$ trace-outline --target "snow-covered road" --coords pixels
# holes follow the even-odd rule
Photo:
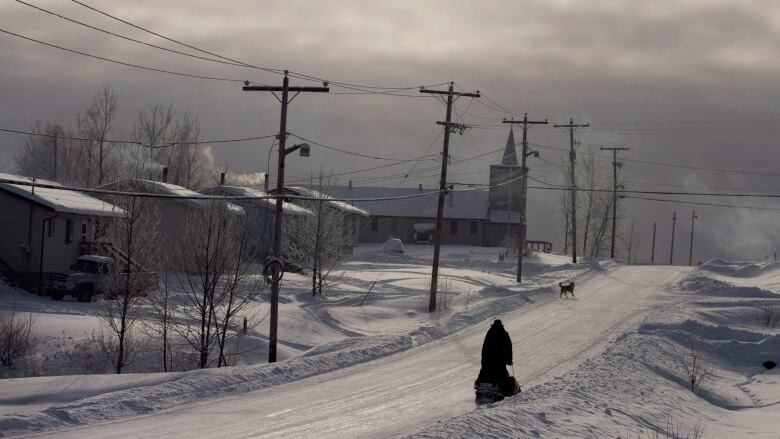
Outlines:
[[[389,357],[330,373],[241,395],[70,430],[49,432],[51,436],[89,438],[118,437],[317,437],[321,438],[380,437],[414,432],[436,421],[474,409],[472,384],[479,369],[481,343],[490,321],[448,337]],[[659,305],[677,300],[670,287],[691,269],[683,267],[649,266],[630,266],[596,273],[576,287],[577,300],[559,300],[556,294],[500,316],[513,340],[515,367],[519,380],[526,389],[569,371],[586,359],[596,355],[615,338],[637,327],[641,320]]]

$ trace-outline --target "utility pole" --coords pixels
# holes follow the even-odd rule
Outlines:
[[[618,151],[625,151],[630,150],[630,148],[620,147],[607,147],[601,146],[600,150],[610,150],[613,154],[613,191],[612,220],[611,243],[611,258],[615,260],[615,250],[616,228],[616,218],[617,196],[617,169],[623,165],[617,161],[617,155]]]
[[[518,254],[516,280],[519,284],[522,280],[522,264],[523,254],[526,246],[527,218],[526,212],[527,204],[527,177],[528,171],[526,163],[528,155],[534,155],[538,157],[539,153],[535,151],[528,151],[527,138],[528,125],[544,125],[548,124],[547,119],[538,121],[529,121],[526,113],[524,113],[524,117],[522,121],[517,121],[512,119],[508,120],[505,119],[501,122],[511,124],[522,124],[523,135],[522,140],[521,170],[522,174],[521,200],[521,218],[518,230]]]
[[[653,234],[651,252],[651,264],[654,264],[655,245],[656,237],[656,222],[654,222],[653,227]]]
[[[691,222],[691,234],[690,238],[689,259],[689,266],[692,266],[693,243],[694,241],[694,229],[695,221],[698,217],[696,216],[695,211],[695,209],[692,213]]]
[[[676,218],[676,212],[677,211],[673,212],[673,222],[671,240],[670,256],[670,260],[669,264],[673,266],[674,245],[675,232]]]
[[[58,136],[55,132],[55,134],[53,138],[53,180],[56,181],[58,180],[58,161],[57,163],[58,157]]]
[[[575,144],[574,137],[574,129],[580,127],[590,127],[589,123],[583,124],[575,124],[571,117],[569,124],[554,124],[554,127],[561,128],[569,128],[570,134],[570,172],[571,194],[571,210],[572,244],[572,262],[577,263],[577,258],[576,219],[576,192],[575,171],[576,153],[574,148]]]
[[[323,87],[290,87],[288,75],[289,71],[284,70],[283,86],[250,85],[246,82],[243,91],[266,91],[271,92],[281,104],[280,128],[278,136],[279,145],[278,159],[277,192],[273,241],[273,259],[266,261],[266,266],[270,271],[271,280],[270,317],[268,363],[276,362],[277,350],[278,306],[279,292],[283,268],[283,262],[281,252],[281,243],[283,210],[285,156],[301,147],[301,145],[296,145],[290,148],[285,148],[287,134],[287,111],[288,105],[300,92],[330,92],[326,81]],[[296,92],[290,99],[289,92]],[[274,93],[281,92],[281,98]]]
[[[438,273],[440,253],[440,248],[442,236],[442,222],[445,197],[447,190],[447,169],[449,158],[449,143],[450,133],[457,131],[462,135],[468,126],[451,122],[452,107],[455,100],[462,96],[479,98],[481,96],[478,90],[472,93],[468,92],[454,92],[454,82],[450,82],[448,90],[430,90],[424,88],[420,89],[420,93],[424,93],[442,95],[447,95],[447,101],[446,120],[443,122],[437,120],[437,124],[444,126],[444,131],[441,174],[439,188],[437,212],[435,231],[434,249],[429,306],[429,312],[433,313],[436,309],[436,298],[438,282]]]

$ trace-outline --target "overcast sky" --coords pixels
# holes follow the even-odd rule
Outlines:
[[[590,122],[594,127],[577,131],[581,151],[597,150],[600,145],[631,147],[623,158],[718,169],[736,169],[773,173],[780,158],[777,140],[779,115],[780,5],[771,1],[588,2],[582,1],[381,2],[357,1],[266,2],[250,1],[129,1],[87,0],[89,4],[140,25],[219,54],[264,67],[283,68],[336,81],[387,87],[408,87],[454,81],[465,90],[478,90],[506,109],[555,122]],[[99,87],[106,81],[119,93],[118,133],[129,128],[142,106],[159,99],[199,114],[206,138],[235,138],[277,133],[279,104],[269,93],[242,92],[240,83],[185,78],[109,64],[0,34],[0,128],[26,129],[36,120],[70,122],[87,107]],[[434,98],[339,94],[302,94],[290,105],[289,132],[348,150],[388,157],[410,158],[441,150],[437,120],[444,119],[444,106]],[[194,74],[280,84],[282,78],[271,73],[190,59],[114,38],[46,14],[11,0],[0,3],[0,28],[29,37],[121,61]],[[780,241],[777,212],[698,206],[695,260],[717,257],[755,259],[774,253]],[[780,177],[711,172],[627,162],[624,168],[635,188],[661,190],[751,189],[775,191]],[[676,262],[687,262],[691,206],[632,200],[623,202],[634,212],[643,233],[639,260],[649,259],[652,222],[658,221],[657,261],[668,261],[672,211],[678,211]],[[318,171],[347,172],[387,163],[340,154],[313,146],[311,158],[291,156],[287,173],[294,178]],[[69,1],[29,0],[34,4],[98,27],[171,48],[186,50],[117,22]],[[213,146],[216,162],[236,171],[265,171],[269,141]],[[529,238],[559,240],[553,224],[557,224],[557,192],[530,190]],[[503,147],[508,130],[476,128],[453,138],[451,153],[458,159]],[[550,147],[568,147],[568,132],[551,128],[534,128],[529,136],[547,162],[558,163],[566,154]],[[491,109],[489,100],[459,99],[456,112],[468,123],[493,124],[513,115]],[[492,155],[451,167],[451,181],[486,183],[488,165],[499,157]],[[7,169],[23,137],[0,133],[0,167]],[[558,167],[536,160],[529,162],[534,177],[551,183],[561,182]],[[352,175],[355,184],[370,184],[368,178],[394,175],[412,169],[408,164]],[[701,202],[780,207],[773,200],[700,197]],[[401,184],[434,186],[437,171],[411,176]],[[398,177],[374,184],[397,186]],[[417,164],[415,170],[436,165],[429,162]],[[294,78],[292,84],[314,85]]]

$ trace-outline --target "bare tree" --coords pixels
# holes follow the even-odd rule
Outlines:
[[[157,267],[159,243],[157,232],[160,217],[158,204],[153,199],[133,196],[117,196],[111,202],[123,210],[122,216],[109,227],[111,262],[109,266],[108,284],[106,288],[107,297],[115,300],[105,300],[102,317],[103,321],[116,341],[116,373],[121,374],[124,367],[133,362],[132,340],[134,326],[139,317],[140,306],[146,291],[155,289],[158,279],[147,271],[147,267]]]
[[[242,268],[238,268],[243,257],[249,245],[243,239],[249,239],[247,233],[236,233],[241,227],[240,222],[245,220],[226,202],[211,202],[191,213],[180,231],[176,254],[176,258],[183,266],[183,272],[177,272],[178,283],[185,294],[187,303],[182,309],[183,325],[177,325],[177,330],[198,355],[198,368],[209,367],[212,348],[219,344],[221,332],[219,325],[219,309],[229,295],[236,294],[245,273]],[[223,321],[227,326],[235,312],[235,302],[229,317]],[[234,282],[233,287],[225,285],[231,278]]]
[[[313,296],[321,295],[325,286],[332,281],[331,274],[341,260],[343,245],[346,238],[345,234],[348,229],[348,213],[336,206],[330,201],[333,184],[330,177],[321,172],[316,179],[310,179],[309,187],[305,189],[305,195],[316,199],[300,201],[301,205],[313,212],[313,216],[303,218],[292,224],[289,233],[292,237],[286,244],[285,252],[292,256],[292,260],[300,262],[311,269],[312,291]]]
[[[231,245],[235,252],[231,257],[229,270],[221,284],[222,291],[220,299],[216,301],[220,306],[215,310],[218,317],[217,333],[219,354],[217,367],[228,365],[226,354],[226,347],[236,333],[230,329],[237,315],[245,310],[246,306],[256,299],[262,292],[265,286],[261,267],[254,258],[255,252],[252,246],[252,231],[250,227],[251,222],[245,217],[240,217],[231,222],[233,226],[228,239],[233,241]]]
[[[169,169],[168,182],[190,188],[199,188],[206,184],[216,173],[216,167],[209,148],[201,143],[202,135],[200,123],[197,116],[188,111],[178,114],[171,103],[154,102],[140,112],[135,123],[134,140],[153,148],[140,148],[136,159],[147,164],[148,172],[165,167]]]
[[[197,116],[187,111],[177,117],[174,127],[173,138],[174,145],[168,150],[167,163],[168,168],[173,171],[171,175],[171,182],[189,188],[199,188],[211,180],[215,173],[215,167],[213,158],[208,147],[198,143],[193,143],[202,141],[201,127]]]
[[[563,248],[563,253],[567,254],[570,248],[572,231],[571,226],[571,197],[572,195],[570,190],[560,191],[559,218],[563,232],[564,241]],[[560,167],[561,175],[565,182],[570,178],[568,170],[563,167]]]
[[[169,271],[170,266],[166,263],[161,263],[159,288],[149,296],[149,303],[152,314],[152,321],[146,324],[147,328],[152,335],[159,337],[162,343],[161,355],[162,365],[162,370],[165,372],[171,371],[173,366],[173,358],[171,346],[171,341],[172,327],[174,322],[172,294],[173,287],[171,283],[171,275]]]
[[[626,262],[630,264],[636,262],[637,247],[639,247],[641,240],[638,230],[636,219],[632,218],[619,234],[619,239],[622,243]]]
[[[93,185],[96,181],[98,185],[103,184],[106,173],[114,168],[113,164],[110,160],[112,149],[105,141],[110,135],[113,122],[117,114],[117,97],[107,82],[98,92],[85,114],[77,117],[76,123],[79,134],[82,138],[91,139],[86,141],[81,141],[82,157],[87,161],[84,169],[86,173],[85,180],[87,186]]]
[[[32,134],[28,136],[23,147],[15,158],[16,169],[21,175],[61,182],[74,183],[80,183],[80,150],[66,137],[72,137],[72,133],[67,130],[63,124],[37,121],[31,128]]]

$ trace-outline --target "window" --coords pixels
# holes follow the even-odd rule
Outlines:
[[[378,231],[378,218],[376,217],[372,217],[371,219],[371,223],[370,227],[371,231]]]
[[[478,234],[478,222],[476,221],[471,221],[470,224],[470,233],[471,235],[475,235]]]
[[[457,220],[451,220],[450,223],[450,233],[454,235],[457,235],[458,231],[458,224]]]
[[[47,221],[48,225],[47,237],[50,238],[54,237],[55,233],[55,231],[54,224],[56,220],[53,218]]]
[[[397,232],[398,230],[398,218],[391,218],[391,232]]]
[[[82,223],[81,226],[81,242],[86,242],[87,240],[87,225],[86,223]]]
[[[69,244],[73,242],[72,236],[73,234],[73,221],[70,219],[66,219],[65,238],[65,244]]]

